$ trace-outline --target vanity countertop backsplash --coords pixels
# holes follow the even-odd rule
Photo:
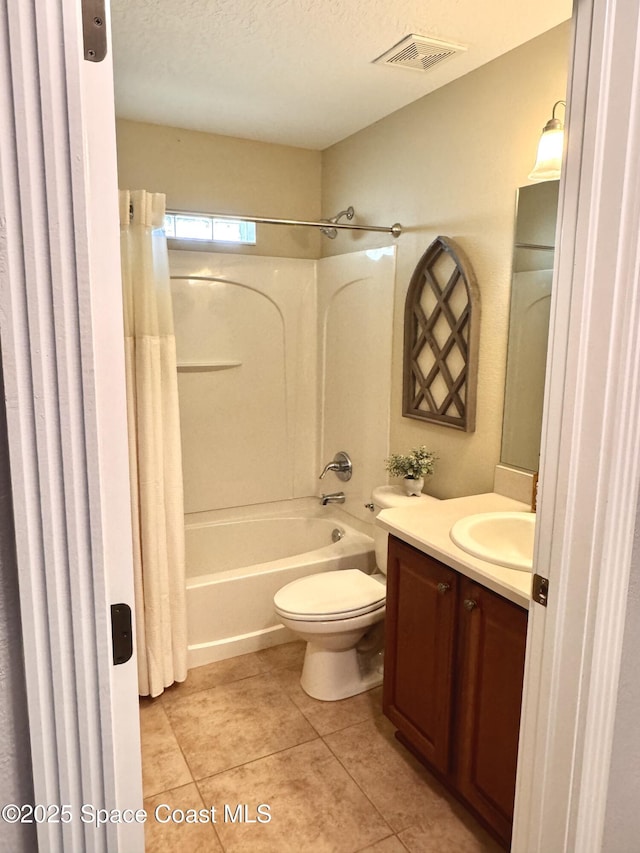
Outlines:
[[[461,518],[478,513],[499,512],[530,512],[530,505],[494,492],[423,504],[383,510],[377,517],[376,522],[391,534],[483,585],[516,604],[528,609],[531,598],[532,573],[508,568],[479,559],[465,552],[451,540],[449,532],[453,524]]]

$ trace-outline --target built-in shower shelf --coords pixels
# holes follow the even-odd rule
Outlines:
[[[178,372],[200,372],[224,370],[240,366],[243,362],[235,360],[217,360],[206,362],[184,362],[176,364]]]

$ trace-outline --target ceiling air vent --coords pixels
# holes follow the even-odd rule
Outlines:
[[[450,43],[417,35],[411,34],[403,39],[389,50],[374,60],[374,63],[403,67],[423,71],[427,71],[437,64],[458,53],[467,50],[465,46]]]

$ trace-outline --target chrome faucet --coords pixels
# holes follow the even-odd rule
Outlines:
[[[334,471],[339,479],[342,481],[348,481],[352,475],[352,463],[347,453],[342,450],[335,455],[333,460],[326,464],[318,479],[323,479],[328,471]]]
[[[342,492],[335,492],[337,493],[322,494],[320,501],[322,506],[325,506],[330,503],[339,503],[341,504],[345,502],[345,494]]]

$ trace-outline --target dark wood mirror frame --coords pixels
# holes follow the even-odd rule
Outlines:
[[[420,260],[411,278],[405,302],[403,388],[403,415],[471,432],[475,429],[476,394],[480,312],[480,295],[473,269],[462,251],[450,238],[439,236],[431,244]]]

